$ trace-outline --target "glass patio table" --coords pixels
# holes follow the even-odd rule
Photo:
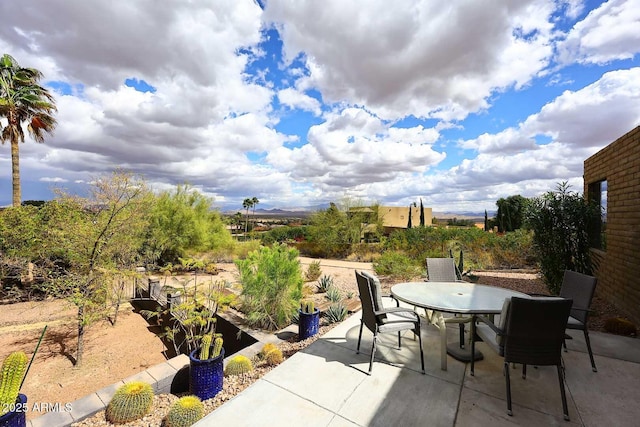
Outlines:
[[[447,352],[453,357],[462,361],[471,361],[470,351],[457,345],[447,346],[445,319],[443,313],[468,315],[487,314],[500,314],[505,298],[518,297],[529,298],[529,295],[519,292],[497,287],[466,282],[435,282],[423,281],[400,283],[391,287],[391,294],[398,300],[406,303],[432,312],[428,317],[429,322],[439,328],[441,340],[441,370],[447,370]],[[475,360],[482,358],[481,352],[474,355]],[[449,317],[448,322],[453,321]]]

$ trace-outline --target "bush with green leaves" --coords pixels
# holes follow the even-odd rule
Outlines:
[[[533,247],[539,263],[541,272],[549,290],[553,294],[558,294],[562,283],[564,270],[571,270],[590,275],[592,270],[589,248],[590,244],[589,230],[593,229],[593,223],[600,220],[600,209],[597,205],[587,202],[583,196],[575,192],[570,191],[568,183],[564,182],[557,185],[556,191],[550,191],[539,197],[531,199],[527,205],[525,216],[526,225],[534,231],[533,242]]]
[[[380,258],[373,263],[374,270],[377,275],[388,276],[396,280],[410,280],[424,274],[425,267],[423,267],[424,262],[410,257],[403,252],[397,251],[385,251]]]
[[[308,226],[283,226],[274,228],[264,233],[261,233],[260,240],[263,245],[269,246],[275,243],[284,243],[294,241],[299,241],[306,240],[308,231]]]
[[[293,313],[297,310],[302,294],[303,283],[301,266],[298,257],[299,253],[296,249],[290,248],[283,244],[278,244],[271,247],[262,247],[258,250],[250,253],[245,260],[236,260],[242,286],[242,309],[246,315],[248,323],[252,326],[272,330],[279,329],[291,323]]]
[[[149,230],[146,248],[149,253],[154,253],[162,264],[171,262],[175,263],[180,257],[185,258],[190,253],[196,251],[232,251],[234,242],[219,213],[211,209],[213,201],[187,185],[178,185],[174,191],[167,191],[160,194],[156,199],[149,217],[151,223]]]

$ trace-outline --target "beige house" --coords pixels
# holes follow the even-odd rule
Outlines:
[[[382,219],[385,231],[390,231],[393,229],[405,229],[408,227],[409,217],[409,207],[400,207],[380,206],[378,214]],[[420,224],[420,206],[415,207],[411,206],[411,219],[412,227],[418,227]],[[425,226],[432,226],[432,208],[428,208],[424,207],[424,222]]]

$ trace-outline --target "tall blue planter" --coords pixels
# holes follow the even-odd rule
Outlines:
[[[23,394],[19,394],[16,403],[15,407],[15,411],[6,413],[0,417],[0,427],[26,427],[26,413],[27,397]]]
[[[193,350],[189,356],[190,360],[190,387],[191,393],[203,400],[209,399],[213,397],[222,390],[224,374],[223,364],[224,358],[224,347],[218,357],[205,360],[198,359],[196,355],[199,353],[199,349]]]
[[[319,326],[319,310],[317,309],[312,313],[305,313],[299,309],[299,319],[298,323],[299,329],[299,340],[301,341],[317,334]]]

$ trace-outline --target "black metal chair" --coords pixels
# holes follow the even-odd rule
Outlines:
[[[374,357],[379,333],[398,333],[398,347],[401,348],[401,332],[407,330],[412,330],[419,340],[422,373],[425,373],[423,352],[420,328],[420,317],[411,309],[397,307],[383,308],[381,300],[381,289],[379,281],[366,276],[360,272],[355,272],[362,308],[362,315],[357,347],[357,352],[359,354],[363,328],[364,325],[374,334],[368,374],[371,374]]]
[[[557,369],[564,415],[564,419],[568,421],[569,417],[564,384],[564,368],[562,358],[562,347],[568,319],[573,300],[561,298],[522,298],[514,297],[506,300],[497,325],[484,316],[475,316],[471,327],[473,337],[478,337],[505,359],[503,367],[506,380],[507,410],[508,415],[512,416],[511,389],[509,371],[509,363],[523,363],[522,376],[526,379],[526,365],[544,366],[555,365]],[[474,376],[474,362],[472,358],[470,372]],[[475,351],[475,339],[472,339],[472,352]]]
[[[597,372],[597,370],[590,342],[587,325],[590,308],[598,278],[569,270],[565,270],[562,284],[560,292],[561,297],[573,300],[573,304],[567,325],[567,329],[579,330],[583,331],[588,352],[593,372]],[[566,352],[566,342],[563,344]]]

